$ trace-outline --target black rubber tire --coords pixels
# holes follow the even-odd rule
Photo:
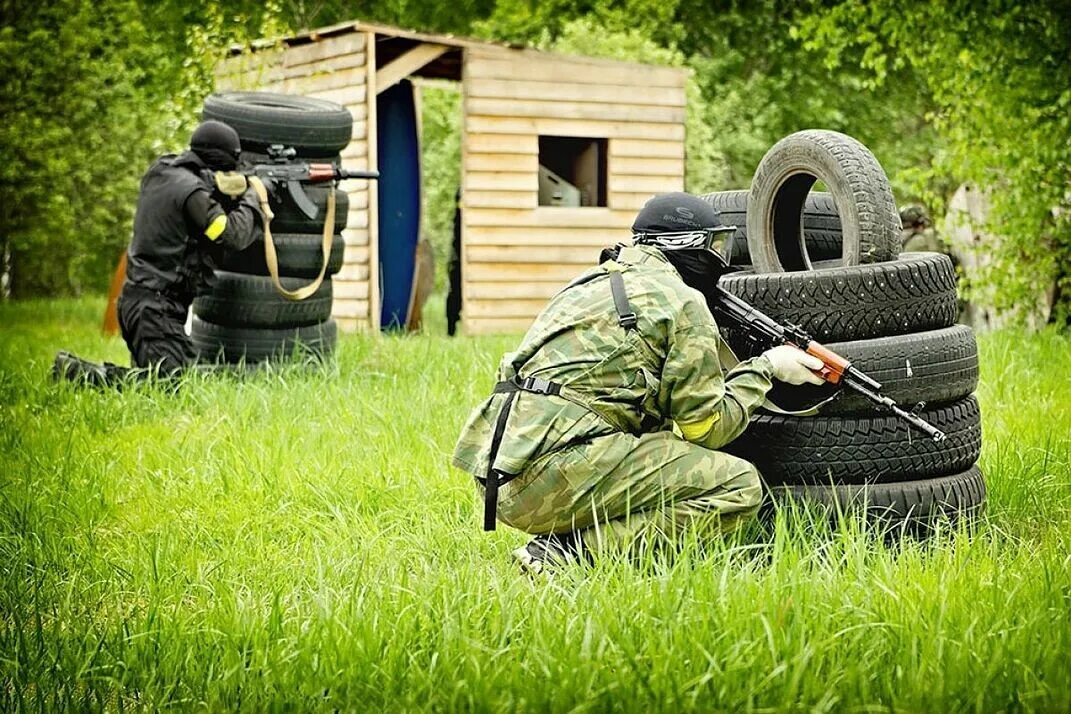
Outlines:
[[[882,393],[909,410],[921,402],[931,407],[952,402],[970,395],[977,387],[979,376],[978,349],[972,328],[964,325],[955,325],[948,328],[899,336],[828,344],[830,349],[849,360],[855,367],[882,384]],[[793,386],[777,383],[773,399],[777,405],[787,409],[803,408],[816,403],[832,392],[827,387]],[[821,407],[821,415],[871,414],[875,408],[869,400],[844,388],[837,398]]]
[[[219,325],[194,317],[192,322],[191,337],[202,361],[230,363],[244,362],[250,363],[291,359],[296,356],[303,357],[321,358],[331,353],[337,341],[337,324],[332,320],[304,327],[272,329],[268,328],[238,328]]]
[[[804,130],[783,138],[766,153],[756,170],[749,194],[747,214],[747,238],[752,262],[760,272],[774,272],[808,270],[811,266],[801,231],[803,209],[808,195],[816,180],[822,180],[828,188],[841,220],[842,234],[841,264],[846,266],[892,260],[899,254],[901,243],[899,215],[886,174],[875,157],[863,144],[845,134],[824,130]]]
[[[834,520],[841,514],[849,516],[864,515],[868,520],[893,529],[900,525],[929,525],[944,517],[951,522],[980,516],[984,511],[987,492],[983,474],[975,464],[961,472],[934,478],[862,485],[806,485],[776,486],[768,489],[768,497],[775,507],[795,503],[816,505],[828,509]]]
[[[767,485],[848,483],[852,484],[889,482],[930,477],[962,471],[977,461],[981,446],[981,421],[977,400],[972,396],[954,403],[921,411],[921,417],[946,433],[946,441],[936,442],[893,415],[795,417],[764,413],[755,416],[743,434],[731,443],[725,450],[756,464]]]
[[[822,192],[811,192],[807,197],[803,211],[802,222],[807,251],[811,261],[832,260],[839,258],[842,250],[841,224],[831,194]],[[734,225],[738,228],[732,235],[730,265],[750,266],[751,259],[747,244],[747,228],[746,223],[748,191],[737,190],[709,193],[699,197],[719,211],[722,224]]]
[[[313,158],[333,157],[349,144],[353,130],[353,119],[349,111],[336,103],[307,97],[261,92],[229,92],[209,95],[205,100],[202,113],[203,120],[214,119],[228,124],[238,132],[243,148],[264,153],[270,145],[280,144],[294,148],[298,156]]]
[[[820,263],[815,271],[757,274],[747,269],[726,275],[719,281],[722,287],[774,318],[799,325],[821,343],[868,339],[943,328],[953,325],[957,316],[956,276],[951,261],[947,256],[935,253],[905,253],[899,260],[862,266],[842,267]],[[734,347],[739,344],[738,336],[727,331],[726,336]]]
[[[307,326],[325,321],[331,316],[332,302],[332,283],[330,279],[325,279],[319,289],[306,300],[298,301],[287,300],[276,291],[270,278],[218,270],[215,274],[215,282],[211,293],[196,297],[193,304],[194,315],[205,321],[228,327],[282,328]],[[286,289],[291,290],[307,284],[309,280],[297,278],[282,278],[281,282]]]
[[[322,264],[322,236],[308,234],[277,234],[273,233],[273,240],[276,250],[280,276],[288,277],[313,278],[318,275]],[[268,275],[263,240],[258,240],[241,252],[228,252],[223,259],[221,266],[224,270],[254,275]],[[341,235],[335,234],[332,239],[331,251],[327,267],[326,276],[332,276],[339,271],[343,263],[345,244]]]
[[[347,193],[330,185],[302,184],[306,194],[317,209],[316,219],[310,219],[298,209],[284,190],[282,200],[272,199],[271,206],[274,216],[271,225],[273,233],[310,234],[322,235],[326,214],[329,191],[334,190],[336,198],[334,232],[339,233],[346,228],[349,206],[349,198]]]

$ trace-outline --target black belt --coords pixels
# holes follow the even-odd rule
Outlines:
[[[151,298],[157,297],[180,303],[188,306],[193,301],[193,296],[186,293],[179,293],[170,288],[162,290],[147,287],[130,283],[126,283],[122,288],[121,293],[131,295],[132,297]]]
[[[518,381],[517,379],[500,382],[494,386],[493,394],[507,394],[506,400],[502,407],[496,420],[488,460],[487,476],[483,479],[476,477],[485,486],[484,531],[495,531],[498,496],[499,487],[511,481],[520,475],[506,473],[496,470],[494,466],[514,400],[519,391],[544,395],[560,395],[563,385],[540,378],[530,377]]]

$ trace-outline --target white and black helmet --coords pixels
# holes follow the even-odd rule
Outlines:
[[[636,245],[647,245],[668,251],[707,249],[720,255],[723,241],[736,230],[736,226],[722,224],[718,210],[694,195],[682,192],[675,192],[656,196],[648,200],[637,216],[632,226],[633,240]]]

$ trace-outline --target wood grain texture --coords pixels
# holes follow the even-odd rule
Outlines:
[[[563,289],[570,281],[514,281],[498,280],[496,281],[470,281],[466,287],[466,299],[481,300],[497,300],[518,299],[547,301]],[[578,273],[574,268],[573,273]]]
[[[611,159],[652,157],[666,159],[685,159],[685,145],[683,141],[677,140],[643,139],[631,139],[621,138],[610,140],[608,147],[608,154]]]
[[[648,105],[668,107],[685,107],[685,93],[681,87],[648,87],[641,84],[622,84],[616,85],[607,83],[591,84],[572,83],[568,80],[541,81],[510,79],[474,79],[466,86],[466,96],[471,97],[513,101],[522,100],[541,100],[557,102],[594,102],[612,104]]]
[[[333,315],[339,330],[344,333],[361,332],[368,330],[368,322],[367,318],[358,318],[342,317],[337,315]]]
[[[683,180],[685,166],[683,157],[677,158],[649,158],[611,157],[609,163],[609,171],[611,175],[620,176],[630,175],[639,177],[658,176],[675,177]]]
[[[473,154],[468,156],[464,168],[468,171],[486,171],[497,172],[501,171],[512,172],[522,171],[534,175],[538,168],[538,158],[536,154],[496,153],[498,154]]]
[[[336,280],[359,281],[368,281],[369,269],[367,263],[346,262],[334,277]],[[347,247],[347,254],[346,258],[349,258],[350,249]]]
[[[538,154],[538,137],[532,134],[481,134],[467,133],[463,138],[465,147],[470,154]]]
[[[500,246],[496,245],[476,245],[468,244],[466,249],[470,266],[476,263],[489,263],[566,264],[588,266],[594,264],[598,256],[598,247],[594,245],[588,246],[544,246],[534,251],[531,245]],[[612,245],[617,241],[611,237],[605,245]]]
[[[378,181],[368,181],[368,212],[369,212],[367,257],[365,261],[370,266],[369,281],[369,296],[364,315],[368,318],[371,331],[379,335],[380,294],[378,242],[379,238],[378,207]],[[367,119],[368,164],[371,169],[379,168],[377,124],[376,50],[374,32],[365,32],[368,59],[366,83],[367,91],[366,99],[367,107],[366,113]]]
[[[463,210],[475,208],[508,208],[535,209],[538,205],[538,196],[535,188],[528,190],[512,190],[508,191],[498,190],[472,190],[462,193],[462,200]]]
[[[333,281],[332,289],[335,301],[341,300],[358,299],[362,301],[366,301],[369,295],[369,285],[366,279],[357,281],[341,279],[336,275]]]
[[[542,118],[683,124],[685,117],[684,107],[640,105],[625,103],[607,103],[588,101],[516,100],[487,99],[469,96],[464,103],[465,109],[469,114],[487,116]]]
[[[653,194],[676,191],[682,191],[684,184],[683,175],[675,176],[639,176],[610,174],[608,181],[610,193],[621,192]]]
[[[531,321],[545,306],[547,301],[543,299],[526,299],[512,298],[510,299],[466,299],[464,309],[465,315],[470,318],[525,318]]]
[[[367,246],[369,243],[369,232],[367,228],[359,228],[347,227],[342,233],[343,239],[346,246]]]
[[[479,190],[486,191],[534,191],[537,187],[537,177],[534,172],[514,171],[485,172],[477,171],[465,171],[463,178],[463,191]]]
[[[472,227],[496,227],[522,229],[559,228],[576,230],[625,228],[629,227],[634,219],[634,213],[601,207],[579,207],[581,208],[543,206],[533,209],[491,208],[469,208],[465,222]]]
[[[466,51],[466,77],[471,80],[486,79],[496,79],[530,81],[557,81],[581,84],[656,87],[684,88],[688,71],[682,69],[647,65],[586,57],[557,55],[531,50],[521,50],[502,48],[471,48]]]
[[[368,43],[368,39],[365,33],[356,32],[327,38],[314,42],[287,48],[283,53],[285,66],[289,67],[318,62],[331,58],[348,54],[363,53]]]
[[[640,139],[684,141],[684,123],[670,124],[658,122],[565,119],[542,117],[491,116],[469,113],[465,119],[465,129],[471,133],[573,136],[582,137],[603,137],[611,139]]]
[[[369,315],[369,301],[356,299],[335,299],[333,305],[332,316],[336,318],[367,318]]]
[[[535,282],[544,282],[563,286],[576,277],[587,267],[595,265],[598,253],[594,253],[587,265],[525,262],[472,262],[466,276],[467,283],[509,281],[516,283]]]
[[[590,255],[593,249],[630,238],[629,228],[635,216],[628,215],[617,219],[618,227],[593,227],[585,228],[493,226],[467,225],[467,244],[471,247],[483,246],[492,247],[518,247],[539,248],[535,253],[545,254],[559,248],[585,247]]]

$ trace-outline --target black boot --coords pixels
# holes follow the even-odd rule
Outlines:
[[[581,540],[574,532],[562,534],[550,534],[536,536],[525,546],[514,551],[512,556],[520,563],[522,570],[534,574],[542,574],[562,567],[574,562],[589,562]]]
[[[60,351],[55,358],[52,369],[52,377],[54,381],[69,381],[96,387],[105,387],[119,384],[123,379],[128,369],[109,363],[101,364],[82,359],[66,351]]]

